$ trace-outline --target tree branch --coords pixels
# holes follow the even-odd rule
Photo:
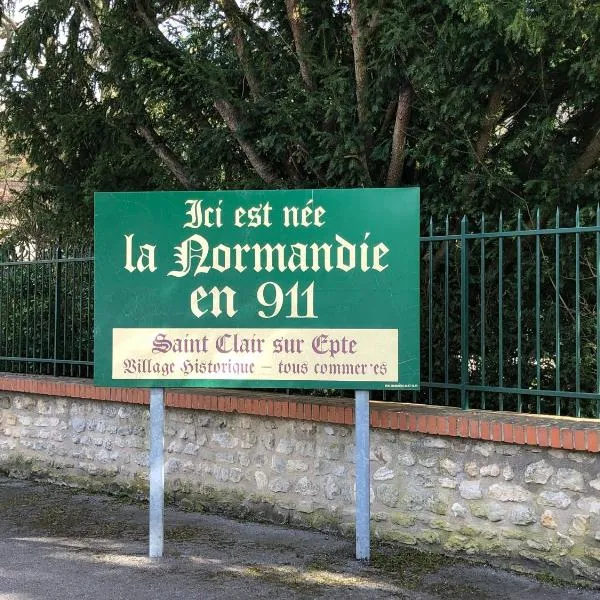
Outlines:
[[[600,123],[597,123],[594,128],[595,132],[583,152],[575,161],[570,171],[567,179],[572,182],[583,177],[588,169],[590,169],[597,162],[600,157]]]
[[[294,40],[297,58],[299,63],[300,73],[306,87],[310,92],[316,89],[316,87],[309,65],[306,59],[308,54],[306,48],[306,38],[305,25],[301,15],[301,9],[299,0],[285,0],[287,14]]]
[[[87,0],[76,0],[75,4],[77,5],[81,12],[90,23],[94,34],[99,41],[101,34],[101,26],[98,18],[92,9]]]
[[[399,185],[401,181],[404,163],[404,151],[406,140],[406,133],[411,112],[412,92],[412,88],[408,82],[401,86],[397,105],[395,122],[392,140],[391,155],[386,181],[386,187],[395,187]]]
[[[474,152],[475,164],[472,172],[468,175],[464,192],[465,197],[470,196],[475,185],[475,170],[480,165],[487,154],[495,127],[498,121],[502,111],[502,97],[505,90],[505,82],[499,82],[492,91],[484,117],[478,139],[474,147]]]
[[[361,22],[359,0],[350,0],[351,33],[354,61],[356,88],[357,109],[359,124],[363,126],[367,122],[368,111],[366,93],[366,78],[367,72],[366,61],[365,32]]]
[[[357,111],[359,125],[365,135],[365,141],[359,149],[358,153],[359,161],[363,168],[366,186],[371,186],[372,182],[368,166],[366,146],[370,145],[366,143],[368,136],[366,130],[368,118],[367,87],[367,69],[366,65],[365,28],[363,25],[360,13],[359,0],[350,0],[351,35],[354,59],[356,91]]]
[[[502,97],[505,87],[505,83],[499,83],[494,89],[490,96],[486,113],[483,120],[479,137],[475,146],[475,158],[478,165],[484,159],[487,153],[494,129],[500,115],[502,106]]]
[[[231,132],[233,136],[239,144],[251,165],[261,178],[268,184],[272,184],[278,181],[278,177],[272,168],[258,153],[249,141],[244,138],[239,132],[241,120],[239,113],[227,100],[222,99],[214,101],[214,106],[217,111]]]
[[[232,32],[234,45],[246,80],[250,88],[251,93],[254,99],[259,99],[261,94],[259,81],[254,71],[252,63],[248,52],[244,30],[242,24],[244,20],[242,12],[235,0],[219,0],[219,3],[225,15],[227,21]]]
[[[137,133],[142,137],[161,160],[174,177],[187,189],[194,189],[194,180],[189,176],[185,167],[166,143],[150,125],[146,124],[141,124],[137,125]]]

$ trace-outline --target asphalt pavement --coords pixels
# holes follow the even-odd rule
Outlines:
[[[147,559],[147,505],[124,502],[112,497],[86,494],[62,487],[0,477],[0,600],[121,600],[187,599],[216,600],[284,599],[371,600],[396,599],[433,600],[441,599],[480,600],[600,600],[600,591],[555,585],[518,574],[406,550],[395,554],[375,550],[370,566],[355,560],[353,541],[321,533],[278,526],[230,520],[217,515],[190,513],[168,508],[165,521],[165,558]]]

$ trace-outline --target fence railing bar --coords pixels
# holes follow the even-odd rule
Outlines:
[[[504,344],[503,309],[504,281],[503,272],[504,258],[503,254],[504,246],[504,237],[498,239],[499,248],[498,261],[498,373],[499,387],[502,387],[504,383]],[[499,217],[499,223],[498,228],[499,232],[503,232],[503,214],[501,210]],[[499,400],[499,410],[503,410],[504,406],[504,397],[500,393]]]
[[[461,386],[461,408],[466,410],[469,406],[469,400],[466,386],[469,380],[469,331],[468,327],[469,323],[469,299],[468,242],[465,235],[462,235],[460,252],[461,262],[461,281],[460,285],[461,297],[461,315],[460,319],[461,325]],[[461,221],[461,233],[466,235],[468,223],[466,215]]]
[[[556,234],[555,237],[555,358],[555,387],[558,392],[561,387],[561,331],[560,316],[561,312],[560,303],[560,234]],[[561,405],[560,398],[556,396],[555,405],[555,412],[559,417],[561,413]],[[559,210],[557,207],[556,214],[556,227],[559,228],[560,218]]]
[[[598,394],[598,398],[596,402],[596,409],[595,407],[596,418],[600,418],[600,232],[596,234],[596,390]],[[600,204],[598,204],[596,210],[596,222],[600,227]]]
[[[536,377],[538,390],[541,388],[541,343],[540,339],[541,331],[541,317],[540,315],[541,309],[541,242],[540,235],[537,233],[535,238],[536,244],[536,280],[535,303],[535,317],[536,335],[535,346],[536,368]],[[536,228],[540,231],[540,211],[538,207],[536,214]],[[538,396],[536,403],[536,410],[537,414],[541,414],[541,402]]]
[[[433,359],[433,243],[431,240],[428,244],[429,259],[428,276],[428,360],[429,378],[432,379]],[[429,224],[430,237],[433,235],[433,217],[430,217]],[[432,391],[429,392],[428,403],[432,404],[433,400]]]
[[[561,397],[571,399],[586,399],[597,400],[598,395],[594,392],[574,392],[561,390],[557,390],[530,388],[520,388],[493,386],[483,386],[476,384],[466,384],[456,383],[434,382],[422,381],[420,385],[425,388],[430,387],[442,389],[445,386],[452,390],[460,390],[465,389],[470,392],[481,392],[485,391],[488,393],[535,396],[539,395],[542,397]]]
[[[444,239],[445,270],[444,268],[444,333],[444,377],[446,382],[449,382],[449,241]],[[447,407],[449,404],[449,392],[446,388],[444,395],[444,402]],[[445,229],[447,235],[449,232],[449,218],[447,214],[445,222]]]
[[[485,238],[481,238],[480,245],[480,342],[481,364],[481,385],[486,386],[486,307],[485,284]],[[484,391],[481,395],[481,409],[486,410],[486,395]],[[481,234],[485,233],[485,215],[481,214]],[[432,380],[431,375],[428,380]]]
[[[15,356],[0,356],[0,361],[2,360],[19,362],[47,364],[62,364],[69,365],[72,363],[78,365],[93,366],[93,362],[87,361],[73,361],[69,359],[65,359],[41,358],[27,358]]]
[[[576,333],[575,350],[575,364],[576,392],[579,392],[581,387],[581,318],[580,295],[580,261],[581,235],[578,231],[575,235],[575,301],[575,313],[576,317],[575,322]],[[576,405],[575,409],[576,417],[581,417],[581,409],[579,399],[576,399]],[[578,229],[580,222],[580,211],[578,206],[576,210],[576,226]]]
[[[522,238],[518,235],[516,239],[517,249],[517,280],[516,284],[517,288],[517,388],[522,389],[522,325],[523,321],[522,312]],[[517,234],[522,230],[522,213],[519,209],[517,219]],[[520,394],[517,397],[517,412],[522,412],[522,398]]]
[[[42,264],[72,263],[89,262],[93,262],[95,258],[91,256],[89,257],[68,257],[66,258],[62,257],[58,258],[40,259],[20,261],[12,261],[0,262],[0,266],[10,266],[27,267]]]
[[[425,235],[420,237],[421,242],[434,241],[460,241],[464,237],[469,240],[482,238],[489,239],[527,237],[538,235],[542,236],[546,235],[565,234],[576,234],[574,233],[587,234],[596,233],[600,232],[600,226],[582,226],[578,227],[551,228],[543,229],[523,229],[520,231],[514,230],[480,233],[470,233],[466,232],[464,236],[461,234],[451,234],[447,235],[441,234],[436,234],[432,236]]]

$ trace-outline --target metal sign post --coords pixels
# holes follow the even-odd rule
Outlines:
[[[356,545],[356,559],[370,561],[370,478],[369,405],[369,391],[357,391],[355,393],[355,457],[356,499],[355,503]]]
[[[150,392],[150,452],[149,461],[150,475],[149,479],[150,495],[149,526],[149,558],[161,558],[163,554],[164,526],[164,388],[152,388]]]

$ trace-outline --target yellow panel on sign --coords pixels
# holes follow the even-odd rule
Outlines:
[[[114,379],[150,379],[155,378],[179,380],[184,379],[278,381],[324,379],[330,381],[345,381],[394,382],[398,380],[398,329],[303,329],[233,328],[229,329],[141,328],[117,328],[113,330],[112,375]]]

